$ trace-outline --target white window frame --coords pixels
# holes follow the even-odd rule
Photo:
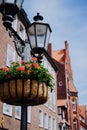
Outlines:
[[[31,106],[28,107],[27,118],[27,122],[30,123],[31,123]]]
[[[43,117],[44,121],[44,128],[47,129],[48,129],[48,113],[46,111],[44,114],[44,119]]]
[[[12,105],[11,105],[4,103],[3,106],[3,114],[10,116],[12,116]]]
[[[72,99],[72,108],[73,112],[76,111],[76,103],[76,99]],[[73,108],[74,106],[75,108]]]
[[[20,22],[20,27],[22,27],[22,32],[20,29],[19,32],[19,36],[23,39],[21,40],[25,40],[25,28],[23,24],[21,23]]]
[[[11,64],[11,62],[15,61],[15,49],[13,49],[13,47],[9,44],[8,43],[7,50],[7,59],[6,64],[9,68]]]
[[[43,110],[39,109],[39,127],[43,127]]]
[[[15,109],[15,118],[20,120],[21,118],[21,107],[20,106],[16,106]]]
[[[52,128],[53,126],[52,130],[56,130],[56,120],[57,119],[53,118],[53,123]]]
[[[12,29],[13,27],[16,32],[17,30],[17,16],[16,14],[14,21],[12,23]]]
[[[55,113],[56,111],[56,94],[54,90],[52,93],[52,101],[53,99],[52,104],[52,108]]]
[[[50,114],[48,121],[48,130],[52,130],[52,116]]]

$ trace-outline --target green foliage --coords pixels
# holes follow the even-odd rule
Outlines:
[[[1,68],[0,71],[0,82],[3,82],[7,80],[18,79],[18,78],[22,79],[20,78],[25,79],[32,79],[30,80],[34,79],[39,81],[40,82],[45,82],[47,86],[51,88],[52,90],[54,86],[53,79],[52,75],[49,73],[48,69],[44,68],[44,66],[42,64],[38,63],[36,59],[34,57],[33,60],[28,62],[22,61],[21,62],[21,63],[16,62],[12,62],[11,67],[8,68],[8,67]]]

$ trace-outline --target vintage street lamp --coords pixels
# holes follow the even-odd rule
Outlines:
[[[31,24],[30,24],[29,28],[26,29],[26,33],[27,33],[28,40],[26,41],[23,41],[17,33],[12,27],[12,23],[16,14],[21,10],[22,4],[24,0],[0,0],[0,11],[2,14],[2,16],[3,24],[8,31],[9,31],[10,35],[12,35],[13,36],[16,49],[17,52],[19,56],[23,59],[24,56],[23,56],[26,45],[26,42],[30,45],[31,50],[31,54],[36,57],[37,57],[39,63],[40,62],[41,62],[43,52],[47,49],[47,46],[51,31],[51,29],[49,25],[50,24],[40,22],[39,20],[43,20],[43,17],[39,15],[39,13],[36,14],[38,15],[34,17],[35,22]],[[27,130],[27,104],[25,103],[21,105],[21,130]]]
[[[18,12],[21,8],[22,4],[24,0],[0,0],[0,11],[2,12],[3,16],[3,24],[6,28],[10,28],[14,19],[14,17]]]
[[[28,30],[28,34],[27,32],[28,35],[31,49],[31,53],[32,55],[36,55],[39,61],[41,61],[39,60],[43,57],[41,56],[42,54],[44,49],[48,50],[47,49],[47,47],[51,31],[51,29],[49,25],[50,24],[44,23],[42,23],[41,20],[43,20],[43,17],[39,15],[39,13],[36,14],[38,15],[34,17],[35,22],[31,24]]]

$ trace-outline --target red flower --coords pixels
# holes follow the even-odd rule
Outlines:
[[[21,62],[21,64],[25,64],[26,63],[23,59]]]
[[[35,57],[32,58],[33,61],[37,61],[37,58]]]
[[[31,72],[31,70],[28,70],[27,73],[30,74]]]
[[[29,64],[25,64],[25,67],[28,68],[32,65]]]
[[[36,63],[33,63],[32,65],[33,67],[38,69],[39,68],[41,67]]]
[[[7,67],[3,67],[5,68],[2,68],[3,73],[4,72],[8,71],[9,68]]]
[[[25,71],[25,67],[23,66],[19,66],[17,69],[18,71],[23,72]]]

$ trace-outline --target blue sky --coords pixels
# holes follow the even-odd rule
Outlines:
[[[79,104],[87,104],[87,78],[86,80],[87,74],[87,34],[87,0],[24,0],[23,7],[25,10],[27,14],[30,21],[33,22],[33,15],[34,17],[37,13],[38,11],[44,18],[44,22],[48,22],[52,29],[52,33],[50,38],[50,42],[51,44],[52,42],[53,50],[57,50],[65,48],[64,41],[67,40],[69,44],[69,51],[71,60],[72,72],[73,70],[74,83],[78,91],[79,95]]]

